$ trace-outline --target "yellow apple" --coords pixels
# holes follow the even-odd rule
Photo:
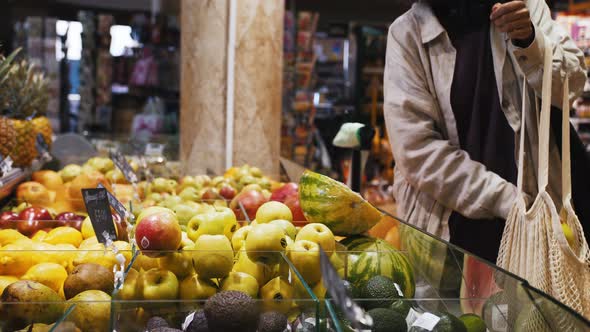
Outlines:
[[[257,224],[251,228],[245,242],[245,246],[248,256],[252,261],[267,264],[277,264],[281,259],[281,255],[287,246],[286,235],[281,227],[271,224]]]
[[[139,271],[146,271],[154,268],[158,268],[159,266],[159,262],[157,258],[153,258],[140,253],[139,253],[136,258],[134,262],[133,267]]]
[[[276,266],[253,262],[248,256],[244,246],[236,255],[237,261],[231,270],[234,272],[243,272],[252,276],[256,279],[259,285],[265,285],[268,281],[274,277],[274,270]]]
[[[332,232],[326,225],[319,223],[310,223],[301,228],[296,237],[294,241],[302,240],[306,240],[317,243],[326,253],[329,257],[334,251],[335,247],[335,240],[334,236]]]
[[[187,234],[191,240],[196,241],[202,234],[216,235],[223,234],[229,239],[231,239],[238,226],[236,217],[231,209],[221,207],[217,211],[194,215],[188,223]]]
[[[131,301],[132,300],[137,300],[136,286],[139,273],[135,268],[131,268],[128,272],[123,285],[121,289],[118,290],[116,297],[121,300]]]
[[[288,257],[307,283],[312,285],[318,282],[322,276],[320,266],[320,257],[319,246],[317,243],[305,240],[296,240],[293,245],[289,247]]]
[[[297,232],[297,231],[294,225],[290,221],[283,219],[277,219],[270,222],[270,224],[272,224],[276,225],[280,227],[284,230],[285,234],[292,239],[295,239]]]
[[[286,314],[292,306],[292,301],[294,290],[292,286],[286,281],[280,277],[276,277],[263,286],[260,290],[260,296],[263,301],[264,299],[264,306],[266,310],[275,310]]]
[[[179,291],[179,283],[177,277],[170,271],[158,268],[154,268],[140,273],[137,279],[136,290],[139,297],[144,300],[172,300],[177,299]]]
[[[232,245],[233,248],[236,253],[239,252],[243,245],[248,235],[248,234],[252,227],[248,225],[249,226],[244,226],[238,229],[233,235],[231,239]]]
[[[238,272],[234,271],[221,281],[220,289],[223,291],[231,290],[240,291],[249,295],[253,298],[257,297],[259,289],[259,285],[256,279],[252,276],[246,273],[242,272]]]
[[[222,278],[228,275],[233,266],[233,251],[229,239],[223,235],[210,235],[206,234],[200,236],[195,242],[194,251],[191,251],[195,270],[199,276],[206,279],[217,278]],[[192,249],[186,248],[185,250],[190,250]]]
[[[180,298],[184,300],[204,300],[209,298],[217,293],[217,287],[211,280],[199,278],[197,274],[194,274],[187,277],[181,282],[180,287]]]
[[[289,221],[292,221],[293,219],[292,213],[288,206],[280,202],[274,201],[270,201],[261,205],[258,209],[256,213],[256,219],[259,224],[268,223],[274,220],[281,219]]]
[[[166,255],[159,258],[159,267],[163,269],[168,270],[174,273],[180,281],[181,280],[190,275],[194,274],[194,271],[191,252],[187,251],[179,250],[180,251],[166,253]]]

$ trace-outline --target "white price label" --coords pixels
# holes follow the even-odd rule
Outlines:
[[[147,143],[145,149],[144,154],[149,157],[156,157],[163,156],[163,153],[165,146],[164,144],[154,143]]]
[[[427,330],[428,331],[432,331],[436,325],[437,325],[440,320],[440,317],[430,313],[424,313],[411,325],[414,326],[419,327]]]
[[[421,314],[416,311],[412,308],[411,307],[406,318],[407,327],[408,326],[412,326],[415,321],[419,318]]]
[[[183,331],[186,331],[194,319],[195,313],[197,312],[192,312],[186,317],[181,327]]]

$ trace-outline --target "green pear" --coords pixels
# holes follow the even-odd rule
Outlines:
[[[95,290],[88,290],[78,294],[66,302],[70,305],[75,305],[67,320],[73,322],[82,331],[105,331],[109,330],[111,310],[111,297],[107,294],[101,291]]]
[[[5,303],[1,307],[1,316],[31,322],[51,324],[63,314],[63,300],[54,290],[38,282],[26,280],[21,280],[13,283],[7,286],[2,293],[0,301]]]
[[[229,239],[223,235],[213,235],[203,234],[195,241],[194,250],[192,252],[194,267],[197,274],[201,277],[207,279],[226,277],[232,269],[234,261],[232,248]],[[186,250],[191,250],[187,248]]]
[[[252,276],[246,273],[234,271],[235,272],[230,272],[230,274],[221,281],[220,289],[223,291],[230,291],[228,290],[240,291],[249,295],[253,298],[255,298],[258,296],[259,286],[258,281]]]

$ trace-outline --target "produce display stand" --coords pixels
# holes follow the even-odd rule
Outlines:
[[[330,292],[330,283],[348,281],[352,287],[351,299],[368,311],[400,301],[399,307],[411,309],[412,314],[404,319],[409,332],[429,331],[412,328],[414,321],[426,313],[432,316],[475,314],[492,331],[590,331],[590,322],[562,304],[529,286],[527,282],[447,242],[426,233],[384,212],[379,223],[365,235],[339,237],[329,261],[341,279],[334,280],[317,273],[321,268],[298,269],[299,263],[290,256],[297,250],[256,253],[274,257],[271,263],[250,265],[257,285],[254,289],[238,277],[232,285],[253,295],[247,311],[258,315],[272,311],[281,313],[288,321],[292,331],[350,331],[349,318],[344,316]],[[0,287],[17,280],[6,276],[26,276],[23,280],[41,280],[55,289],[53,297],[44,297],[43,291],[29,288],[14,291],[0,303],[0,331],[20,331],[28,325],[24,320],[37,319],[39,331],[66,331],[73,320],[81,331],[145,331],[148,319],[156,316],[164,318],[176,328],[187,325],[218,291],[225,289],[218,276],[208,276],[204,280],[190,279],[197,271],[195,261],[222,256],[233,271],[244,257],[250,257],[243,248],[228,245],[230,250],[205,250],[183,245],[180,250],[149,252],[138,250],[134,235],[133,220],[128,219],[129,225],[118,230],[119,240],[102,246],[95,239],[82,245],[79,241],[69,245],[56,240],[52,246],[38,243],[32,244],[25,236],[32,236],[36,230],[45,229],[46,233],[37,236],[49,236],[57,221],[43,221],[24,236],[16,230],[0,233]],[[63,300],[66,290],[55,271],[37,271],[37,275],[29,276],[31,266],[47,262],[65,268],[66,278],[80,264],[93,263],[113,272],[114,286],[101,295]],[[395,296],[383,297],[379,294],[369,297],[357,286],[376,276],[385,276],[396,282]],[[137,271],[148,271],[157,266],[165,272],[154,276],[150,284],[165,284],[152,294],[146,288],[144,273],[141,280]],[[239,228],[252,224],[245,207],[238,204],[243,220],[238,222]],[[124,203],[131,214],[140,214],[139,206],[129,201]],[[230,322],[239,318],[239,313],[222,311],[224,319]],[[221,206],[230,205],[225,200],[201,200],[198,202]],[[80,201],[65,201],[66,206],[83,206]],[[23,202],[12,201],[9,206],[18,207]],[[219,261],[214,260],[209,266],[217,266]],[[305,223],[292,222],[301,228]],[[188,232],[186,223],[180,223]],[[171,288],[166,290],[167,279]],[[233,308],[231,303],[222,307]],[[171,273],[175,278],[166,279]],[[85,234],[84,239],[93,239]]]
[[[429,313],[439,316],[444,313],[449,313],[457,317],[466,314],[475,314],[481,317],[485,323],[488,331],[590,331],[590,322],[579,314],[546,294],[532,287],[524,280],[441,239],[432,236],[399,220],[400,252],[406,256],[413,270],[416,289],[414,297],[393,300],[386,298],[367,298],[353,292],[353,300],[362,307],[369,308],[382,307],[384,302],[389,303],[400,301],[417,314],[407,318],[408,331],[430,331],[427,329],[411,329],[411,324],[420,314]],[[347,251],[337,253],[342,256],[342,261],[350,263],[360,259],[378,261],[382,261],[381,270],[382,274],[389,277],[395,273],[386,264],[390,253],[386,251],[361,252]],[[335,331],[353,331],[335,300],[324,300],[327,314],[327,324]],[[349,266],[345,266],[343,280],[350,280],[354,275]]]

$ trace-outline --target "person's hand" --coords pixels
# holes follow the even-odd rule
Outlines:
[[[530,17],[529,11],[524,1],[520,0],[515,0],[500,4],[502,3],[497,3],[493,6],[490,19],[498,29],[499,31],[507,33],[514,43],[519,46],[527,46],[531,44],[534,38],[534,29]]]

